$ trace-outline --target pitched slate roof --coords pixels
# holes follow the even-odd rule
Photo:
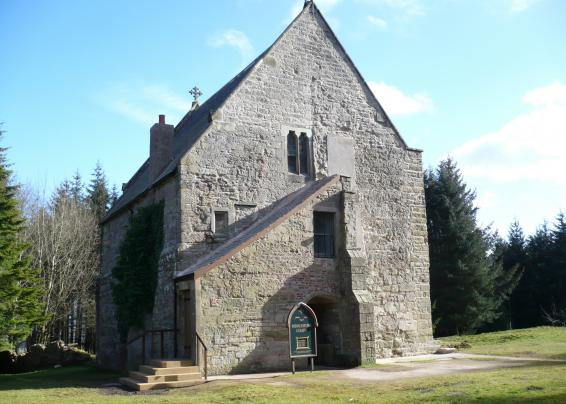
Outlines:
[[[267,51],[267,50],[257,58],[196,110],[192,112],[187,113],[175,128],[173,151],[173,157],[171,161],[165,168],[155,181],[151,182],[148,173],[149,159],[142,165],[126,185],[124,192],[101,222],[104,223],[136,199],[144,194],[148,191],[155,185],[173,173],[174,173],[180,160],[184,155],[195,143],[208,128],[212,123],[210,115],[220,108],[250,72],[262,59]]]
[[[333,175],[310,183],[298,190],[286,196],[265,209],[263,213],[251,225],[187,268],[176,274],[175,278],[178,280],[188,277],[193,274],[197,274],[201,275],[218,266],[224,263],[243,249],[268,233],[306,206],[312,200],[338,182],[341,176]]]

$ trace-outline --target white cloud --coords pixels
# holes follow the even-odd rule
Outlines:
[[[534,107],[531,111],[517,116],[497,130],[477,137],[468,141],[453,151],[453,155],[460,164],[465,175],[487,179],[503,183],[507,182],[532,181],[566,185],[566,159],[563,154],[566,147],[566,87],[559,82],[548,86],[537,88],[525,94],[523,102]]]
[[[130,120],[149,126],[156,122],[159,114],[164,114],[168,117],[167,121],[175,123],[189,110],[191,102],[189,96],[185,97],[180,96],[169,89],[168,87],[160,85],[149,85],[143,84],[121,83],[123,84],[111,86],[96,96],[95,99],[97,103]]]
[[[497,197],[494,192],[489,191],[485,191],[480,194],[476,197],[475,204],[479,209],[483,209],[492,208],[497,205],[498,199],[497,201]]]
[[[564,85],[559,82],[555,82],[549,86],[537,88],[526,93],[523,98],[523,102],[536,107],[552,105],[557,105],[566,104],[566,85]]]
[[[388,25],[388,23],[384,20],[378,17],[376,17],[372,15],[368,15],[367,18],[368,21],[373,25],[381,29],[386,29]]]
[[[210,46],[217,47],[228,46],[237,50],[240,54],[242,60],[242,64],[247,64],[253,56],[254,50],[246,34],[238,30],[230,29],[219,35],[210,38],[208,42]]]
[[[374,82],[368,82],[368,85],[387,113],[391,115],[405,115],[423,112],[430,112],[434,110],[432,101],[425,93],[418,93],[411,95],[407,95],[397,88],[382,82],[378,83]]]
[[[155,122],[155,115],[143,107],[135,104],[127,100],[123,99],[116,99],[112,100],[108,100],[106,105],[115,112],[131,120],[148,126]]]
[[[510,12],[517,13],[525,11],[531,7],[540,0],[508,0]]]

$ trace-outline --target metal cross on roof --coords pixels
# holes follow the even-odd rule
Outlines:
[[[198,98],[203,94],[200,89],[196,86],[188,92],[194,97],[194,101],[198,101]]]

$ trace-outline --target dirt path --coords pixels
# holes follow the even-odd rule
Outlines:
[[[537,363],[560,362],[566,362],[565,360],[508,357],[457,353],[442,355],[428,355],[409,357],[382,359],[373,367],[346,369],[340,369],[319,367],[315,373],[305,372],[298,372],[292,379],[289,372],[285,372],[216,376],[211,376],[208,383],[187,388],[193,391],[206,391],[211,389],[240,384],[262,384],[285,387],[300,387],[302,381],[346,381],[362,383],[377,383],[425,377],[438,376],[480,371],[533,365]],[[166,390],[150,392],[130,392],[122,387],[107,385],[103,390],[104,394],[115,395],[113,394],[124,395],[166,394]]]
[[[335,369],[317,377],[329,380],[354,380],[372,382],[390,381],[414,378],[454,374],[486,370],[524,366],[539,362],[566,362],[557,360],[545,359],[507,357],[458,353],[443,355],[426,355],[414,357],[393,358],[379,360],[375,367],[367,368],[358,368],[342,370]],[[226,380],[272,384],[292,384],[292,380],[281,379],[280,376],[290,375],[289,372],[209,377],[209,381]]]

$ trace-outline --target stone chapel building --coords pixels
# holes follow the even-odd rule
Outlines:
[[[319,365],[355,365],[384,357],[429,353],[433,347],[426,220],[421,157],[422,151],[407,146],[312,0],[306,2],[302,11],[274,44],[202,105],[196,104],[176,126],[167,124],[163,115],[150,131],[150,156],[123,188],[123,194],[103,221],[102,273],[99,281],[97,327],[97,360],[103,367],[120,367],[120,346],[111,289],[111,274],[129,218],[139,207],[162,201],[164,205],[164,247],[161,255],[153,313],[146,317],[146,330],[179,330],[164,336],[165,355],[196,359],[197,334],[208,348],[209,374],[236,373],[289,368],[287,317],[293,305],[303,301],[315,310],[320,325],[318,331]],[[131,344],[126,352],[130,367],[141,363],[140,344]],[[159,357],[159,333],[151,341],[144,357]]]

